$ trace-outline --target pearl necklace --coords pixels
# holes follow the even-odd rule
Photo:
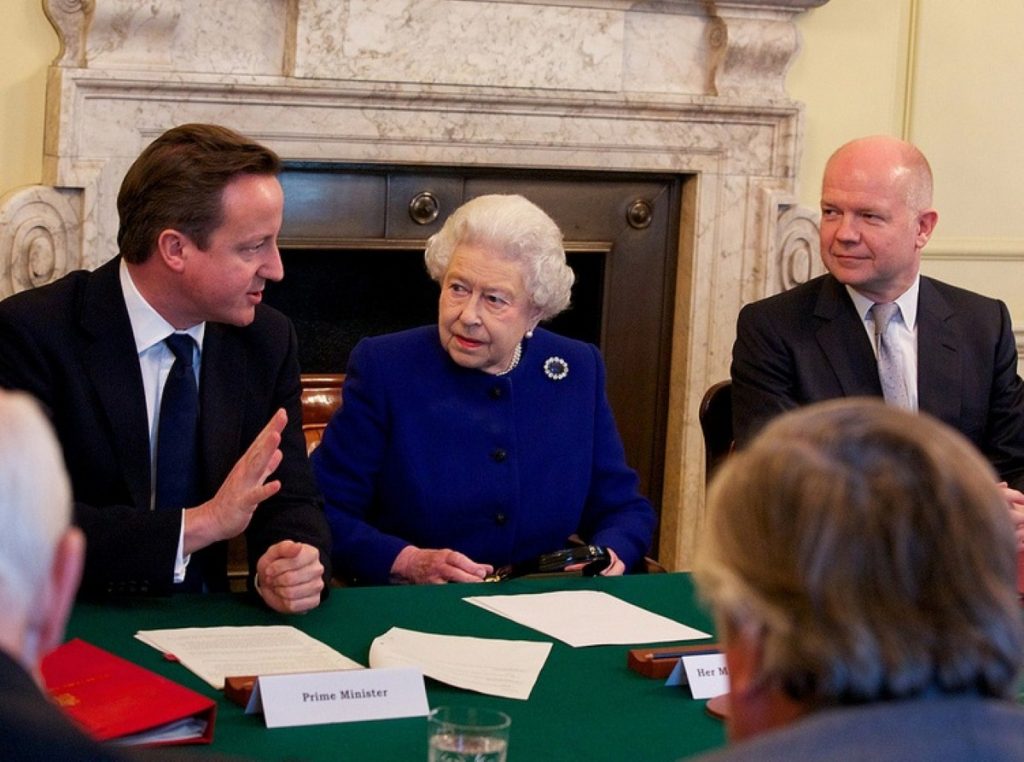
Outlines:
[[[496,374],[499,376],[503,376],[508,374],[516,368],[520,361],[522,353],[522,342],[519,342],[515,347],[511,361],[506,369]]]

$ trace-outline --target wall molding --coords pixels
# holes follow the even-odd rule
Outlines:
[[[922,258],[926,260],[945,261],[962,261],[967,264],[980,261],[997,262],[1024,262],[1024,238],[1003,237],[947,237],[933,239],[922,252]]]

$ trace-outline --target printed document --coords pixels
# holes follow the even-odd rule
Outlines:
[[[598,645],[636,644],[709,638],[711,635],[629,603],[601,591],[579,590],[532,594],[479,596],[463,598],[465,601],[558,639],[574,647]]]
[[[225,676],[259,676],[286,673],[362,669],[363,666],[292,626],[279,625],[275,626],[209,627],[138,631],[134,637],[171,656],[216,689],[223,689]]]
[[[385,667],[417,667],[425,675],[446,684],[486,694],[526,700],[529,696],[553,644],[547,643],[432,634],[394,627],[374,640],[370,648],[369,663],[372,668]]]

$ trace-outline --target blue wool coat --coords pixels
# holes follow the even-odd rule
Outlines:
[[[333,555],[341,573],[368,584],[386,584],[395,557],[408,543],[423,548],[453,548],[480,562],[499,566],[524,560],[566,546],[569,534],[577,533],[591,543],[612,547],[629,569],[642,558],[650,543],[656,518],[649,502],[639,494],[637,474],[625,464],[623,448],[605,395],[603,363],[596,347],[539,329],[524,344],[521,362],[509,375],[497,376],[455,365],[440,343],[436,325],[362,340],[352,352],[345,381],[343,406],[330,422],[312,459],[333,536]],[[557,381],[545,374],[545,362],[560,357],[568,365],[568,375]]]

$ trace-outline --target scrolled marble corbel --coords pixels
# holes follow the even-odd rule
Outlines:
[[[95,8],[95,0],[44,0],[43,9],[46,16],[58,34],[61,50],[52,65],[64,68],[82,68],[87,65],[86,46],[86,39]]]
[[[11,192],[0,199],[0,299],[23,290],[44,285],[81,266],[80,222],[78,214],[69,199],[57,189],[47,186],[29,186]]]
[[[723,66],[728,48],[728,27],[726,23],[719,15],[714,0],[704,0],[704,9],[708,19],[705,35],[708,51],[707,69],[705,75],[705,91],[707,95],[718,96],[717,80],[719,72]]]
[[[718,55],[722,58],[715,80],[716,95],[734,98],[787,98],[784,75],[799,50],[799,37],[795,24],[791,21],[750,18],[727,17],[723,15],[720,20],[726,25],[726,49]]]
[[[775,238],[776,252],[776,267],[779,290],[786,290],[809,280],[825,271],[820,258],[820,246],[818,214],[813,210],[793,204],[779,204]]]

